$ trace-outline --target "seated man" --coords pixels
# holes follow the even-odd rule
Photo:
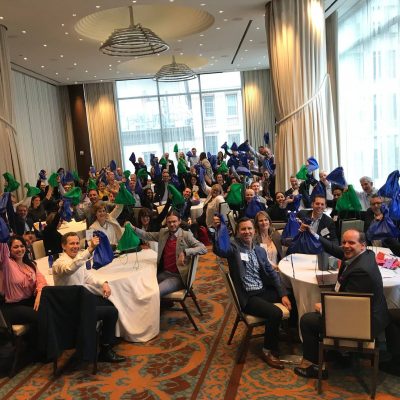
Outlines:
[[[194,238],[192,232],[184,230],[180,228],[181,220],[179,213],[175,209],[168,212],[166,219],[167,228],[163,228],[158,232],[147,232],[141,229],[134,227],[137,234],[141,239],[148,241],[155,241],[159,243],[158,247],[157,266],[157,278],[159,285],[160,293],[160,297],[183,288],[187,278],[191,260],[191,256],[199,255],[207,253],[206,247],[200,242]]]
[[[254,194],[258,201],[259,201],[266,206],[267,200],[263,197],[262,196],[260,184],[258,181],[253,181],[251,184],[251,188],[254,192]]]
[[[359,200],[362,207],[362,211],[365,211],[369,208],[370,204],[370,200],[373,194],[376,194],[377,190],[373,187],[373,182],[371,178],[367,176],[365,176],[360,178],[360,183],[363,190],[362,192],[357,192],[357,196]]]
[[[328,216],[323,213],[326,207],[326,200],[324,197],[316,195],[311,205],[312,207],[312,211],[306,210],[302,210],[298,213],[298,217],[303,220],[305,218],[311,218],[310,228],[312,232],[329,240],[338,245],[338,242],[335,225],[332,219]]]
[[[385,329],[389,322],[388,310],[383,291],[382,277],[377,265],[374,252],[366,249],[365,234],[356,230],[351,229],[344,232],[341,247],[320,236],[320,240],[323,245],[325,251],[342,260],[342,266],[338,275],[338,280],[335,287],[335,291],[340,292],[373,293],[372,308],[372,316],[374,331],[374,336],[379,335]],[[296,374],[307,378],[318,378],[318,350],[321,331],[321,303],[316,303],[315,308],[316,312],[307,313],[301,318],[300,327],[303,339],[303,360],[301,365],[293,370]],[[308,229],[302,225],[301,229]],[[325,371],[323,377],[327,376]]]
[[[214,241],[213,252],[221,257],[227,258],[230,272],[239,300],[241,309],[246,313],[266,319],[264,338],[264,345],[261,357],[271,368],[283,369],[285,365],[278,359],[278,350],[279,328],[282,318],[282,310],[273,304],[280,302],[290,310],[291,304],[279,275],[270,264],[265,249],[253,242],[255,231],[253,221],[246,217],[239,220],[237,226],[237,236],[231,240],[228,250],[224,250],[219,247],[218,241]],[[214,217],[214,226],[217,231],[220,225],[219,217]]]
[[[90,258],[95,248],[99,243],[99,237],[94,237],[86,250],[80,252],[80,241],[78,235],[73,232],[65,234],[62,238],[62,247],[64,251],[60,257],[53,263],[53,272],[54,282],[56,286],[66,285],[85,285],[90,292],[97,289],[96,296],[96,308],[97,320],[103,320],[103,325],[101,339],[101,348],[98,359],[105,362],[120,362],[125,361],[125,357],[120,356],[114,352],[111,346],[115,338],[115,327],[118,317],[118,311],[108,299],[111,294],[111,290],[107,282],[98,282],[94,277],[91,271],[86,270],[86,263]]]

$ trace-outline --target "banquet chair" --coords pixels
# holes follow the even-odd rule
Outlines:
[[[161,301],[176,302],[180,304],[182,308],[177,308],[172,310],[179,311],[184,311],[197,332],[199,330],[188,308],[185,303],[185,301],[189,296],[193,301],[201,317],[203,314],[198,303],[196,296],[193,290],[193,283],[195,279],[198,265],[199,256],[197,255],[192,257],[191,264],[188,272],[187,281],[184,288],[180,290],[167,294],[161,298]]]
[[[11,325],[7,323],[1,310],[0,311],[0,330],[7,333],[7,334],[11,339],[15,347],[13,354],[13,360],[9,374],[9,377],[12,378],[16,374],[18,362],[22,351],[23,346],[23,342],[22,337],[29,331],[30,325],[28,324],[19,324]]]
[[[227,215],[229,224],[232,232],[233,232],[234,235],[236,231],[236,223],[233,211],[229,211]]]
[[[323,331],[322,340],[319,344],[319,366],[317,388],[319,394],[322,394],[322,370],[324,359],[325,351],[330,350],[335,350],[341,352],[355,352],[370,355],[372,359],[373,372],[371,378],[371,398],[375,398],[377,377],[379,361],[379,349],[375,344],[375,340],[373,335],[372,316],[372,302],[373,294],[367,294],[344,292],[322,292],[321,294]]]
[[[38,240],[32,243],[32,249],[36,260],[42,258],[46,256],[46,253],[43,240]]]
[[[228,214],[231,210],[228,203],[226,202],[221,202],[219,205],[219,213],[224,217],[225,221],[225,223],[228,219]]]
[[[359,219],[341,219],[339,220],[340,228],[339,227],[340,235],[340,241],[345,231],[351,229],[360,230],[358,231],[363,232],[364,228],[364,221],[363,221]]]
[[[264,333],[257,334],[253,334],[254,328],[266,325],[265,324],[265,318],[259,317],[249,314],[244,313],[241,308],[237,294],[231,277],[229,272],[224,270],[221,264],[219,266],[220,272],[223,278],[229,296],[236,310],[236,318],[227,343],[230,345],[240,321],[244,322],[246,326],[246,332],[238,351],[238,355],[237,359],[239,364],[245,363],[246,355],[248,350],[250,339],[254,338],[263,337]],[[283,314],[282,319],[287,321],[291,315],[288,309],[280,303],[274,303],[274,305],[280,308]]]

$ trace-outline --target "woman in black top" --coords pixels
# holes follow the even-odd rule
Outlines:
[[[267,212],[269,216],[270,216],[272,221],[283,221],[287,222],[288,218],[288,213],[286,200],[283,192],[276,192],[275,197],[275,203],[267,209]]]

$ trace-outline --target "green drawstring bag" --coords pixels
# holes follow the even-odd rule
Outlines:
[[[242,196],[243,185],[240,183],[235,183],[231,184],[230,189],[226,198],[226,202],[227,202],[229,206],[238,207],[236,206],[241,206],[243,202],[243,194]]]
[[[178,173],[180,174],[184,174],[188,171],[186,169],[186,164],[185,160],[181,158],[180,160],[179,158],[178,165]]]
[[[185,200],[182,194],[174,185],[170,184],[168,184],[167,188],[172,198],[172,207],[175,209],[177,209],[184,205]]]
[[[137,176],[138,179],[147,180],[148,175],[150,175],[147,170],[146,168],[140,168],[137,172],[136,176]]]
[[[225,161],[222,161],[220,165],[217,170],[218,173],[224,174],[228,173],[228,169],[229,170]]]
[[[131,171],[127,170],[126,169],[123,173],[123,176],[127,179],[129,179],[131,174]]]
[[[29,185],[29,183],[27,183],[23,186],[27,189],[27,193],[26,196],[28,197],[32,197],[37,195],[41,192],[39,188],[32,186]]]
[[[14,191],[18,189],[20,185],[20,183],[15,180],[13,176],[13,175],[8,172],[7,172],[3,174],[3,176],[7,183],[7,185],[4,189],[5,192],[10,192]]]
[[[361,211],[362,207],[355,191],[353,187],[353,185],[348,185],[348,190],[344,192],[343,193],[342,195],[338,200],[336,204],[336,209],[338,212],[343,211]]]
[[[57,178],[60,176],[56,173],[52,173],[48,180],[49,185],[53,187],[54,188],[58,187],[59,183],[57,180]]]
[[[131,224],[129,223],[125,225],[125,229],[124,232],[117,245],[117,249],[122,252],[125,251],[125,252],[131,250],[138,248],[140,244],[140,239],[134,230]]]
[[[75,181],[80,181],[81,179],[78,174],[77,171],[72,171],[71,173]]]
[[[71,200],[71,202],[74,206],[79,205],[82,194],[81,188],[79,187],[75,187],[65,193],[63,197]]]
[[[94,179],[90,178],[89,179],[88,185],[87,187],[87,191],[93,190],[97,190],[97,188],[96,181]]]
[[[178,144],[175,144],[173,150],[174,153],[177,153],[179,151],[178,148]]]
[[[134,206],[135,204],[135,200],[133,196],[127,189],[125,185],[125,183],[120,183],[120,188],[118,193],[116,197],[115,198],[115,204],[131,205]]]
[[[160,164],[165,167],[166,166],[168,162],[167,161],[165,158],[166,157],[162,157],[160,161],[159,160],[159,164]]]
[[[306,180],[307,176],[307,172],[308,172],[307,168],[305,164],[303,164],[300,169],[296,174],[296,178],[302,180]]]

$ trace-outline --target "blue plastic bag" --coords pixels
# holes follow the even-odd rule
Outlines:
[[[389,214],[391,219],[395,221],[399,221],[400,219],[400,190],[399,190],[392,199],[389,205]]]
[[[397,193],[398,193],[400,189],[399,182],[400,173],[399,170],[395,170],[388,175],[386,182],[378,191],[377,194],[380,196],[390,198],[394,198]]]
[[[321,242],[308,230],[303,232],[299,231],[293,239],[287,251],[287,255],[296,253],[305,254],[319,254],[323,252],[323,248]]]
[[[261,211],[266,211],[265,206],[255,197],[254,196],[247,206],[245,210],[245,216],[249,218],[254,219],[257,213]]]
[[[288,221],[284,228],[282,233],[281,238],[286,240],[288,239],[292,239],[296,236],[299,231],[300,225],[296,217],[296,213],[295,212],[291,212],[287,214],[289,215]]]
[[[94,231],[93,236],[96,236],[100,238],[100,243],[95,249],[93,255],[93,268],[98,269],[112,262],[114,255],[108,238],[104,232],[98,231]]]
[[[384,216],[383,216],[382,220],[372,222],[366,233],[366,236],[369,241],[376,240],[381,240],[392,237],[395,238],[399,237],[400,233],[398,229],[390,217],[388,208],[383,204],[381,209]]]

